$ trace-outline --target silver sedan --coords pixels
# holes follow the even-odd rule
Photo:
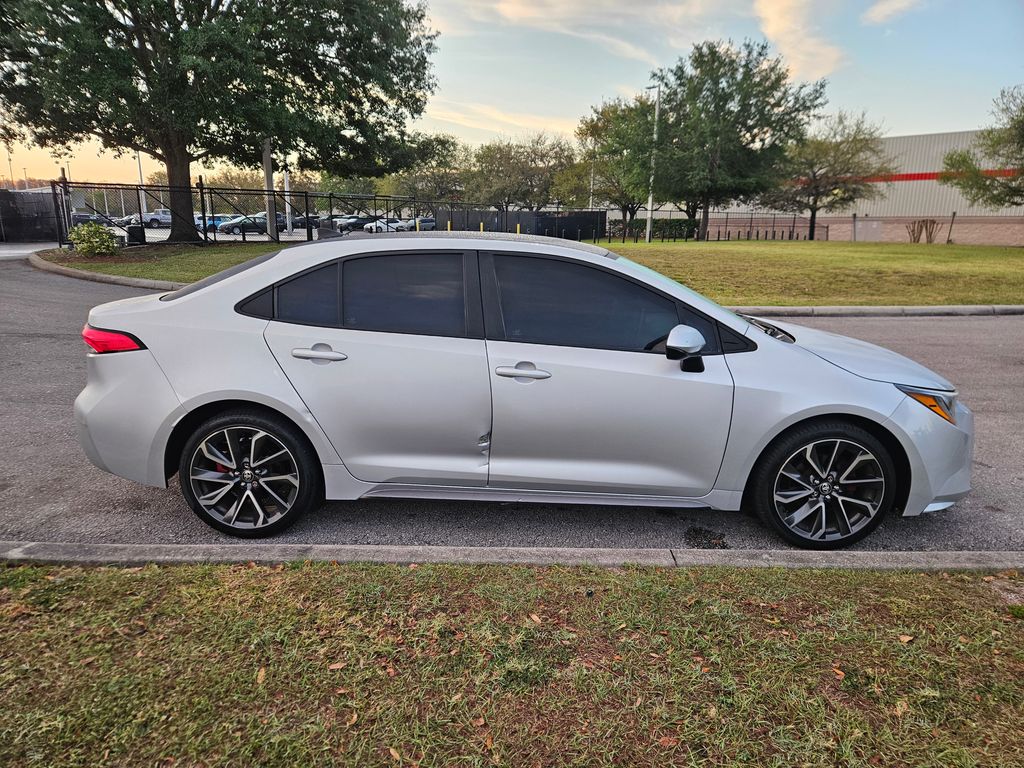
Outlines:
[[[822,549],[846,546],[868,535],[887,514],[915,515],[945,509],[970,491],[973,416],[946,379],[907,358],[873,345],[801,326],[736,315],[682,285],[602,248],[537,237],[437,232],[347,237],[295,247],[253,260],[171,293],[110,303],[92,309],[82,335],[89,346],[88,383],[74,405],[80,440],[89,458],[103,470],[149,485],[164,487],[176,473],[185,499],[200,518],[222,532],[251,538],[279,531],[327,499],[402,497],[659,506],[754,511],[789,544]]]

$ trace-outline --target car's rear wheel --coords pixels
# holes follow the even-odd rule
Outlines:
[[[756,468],[752,480],[752,502],[760,518],[791,544],[809,549],[839,549],[861,540],[875,529],[893,506],[896,487],[894,461],[885,446],[871,433],[856,425],[838,420],[810,424],[787,433],[768,448]]]
[[[179,480],[185,499],[200,519],[218,530],[235,536],[251,538],[267,536],[287,528],[305,513],[318,507],[323,500],[322,479],[316,454],[295,426],[281,418],[243,409],[225,413],[207,420],[197,428],[183,449],[179,465]]]
[[[238,226],[234,226],[231,231],[233,235],[240,235],[242,232],[241,228]]]
[[[159,227],[161,222],[157,219],[151,219],[149,222],[149,228],[154,229]]]

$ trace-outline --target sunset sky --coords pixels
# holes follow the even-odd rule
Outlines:
[[[581,116],[603,99],[639,93],[650,81],[651,70],[672,64],[697,41],[710,38],[767,38],[799,79],[828,78],[829,109],[863,110],[890,135],[974,129],[989,122],[992,101],[1001,88],[1024,82],[1024,4],[1016,0],[882,0],[862,2],[851,0],[633,0],[431,0],[432,24],[441,32],[434,64],[439,86],[417,128],[452,133],[471,143],[543,130],[570,135]],[[119,159],[86,143],[69,159],[74,180],[138,181],[134,154]],[[43,150],[16,145],[10,156],[14,178],[58,176],[60,163]],[[143,155],[144,174],[159,168],[158,163]],[[11,171],[0,154],[0,174],[6,179]]]

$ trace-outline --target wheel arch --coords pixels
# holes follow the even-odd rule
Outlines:
[[[205,403],[194,408],[177,421],[171,431],[165,444],[163,463],[165,480],[171,478],[178,470],[181,454],[189,438],[200,424],[213,417],[231,410],[244,408],[272,417],[283,419],[295,427],[302,440],[304,440],[314,455],[320,457],[320,453],[302,425],[285,413],[268,405],[254,401],[236,398],[219,400]],[[323,481],[323,469],[318,463],[317,469]]]
[[[776,444],[794,431],[819,422],[844,421],[865,430],[881,442],[891,456],[896,472],[896,493],[893,507],[901,512],[906,506],[912,484],[911,467],[909,457],[903,445],[893,432],[880,423],[864,416],[847,413],[836,413],[832,414],[821,414],[802,419],[786,426],[770,439],[760,451],[749,469],[742,496],[741,509],[751,509],[750,497],[754,477],[758,466],[767,452]]]

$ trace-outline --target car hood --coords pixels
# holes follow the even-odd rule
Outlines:
[[[795,324],[777,322],[772,318],[764,321],[785,331],[795,338],[796,344],[823,359],[858,376],[873,380],[937,390],[955,390],[954,386],[945,378],[909,358],[874,344],[833,333]]]

